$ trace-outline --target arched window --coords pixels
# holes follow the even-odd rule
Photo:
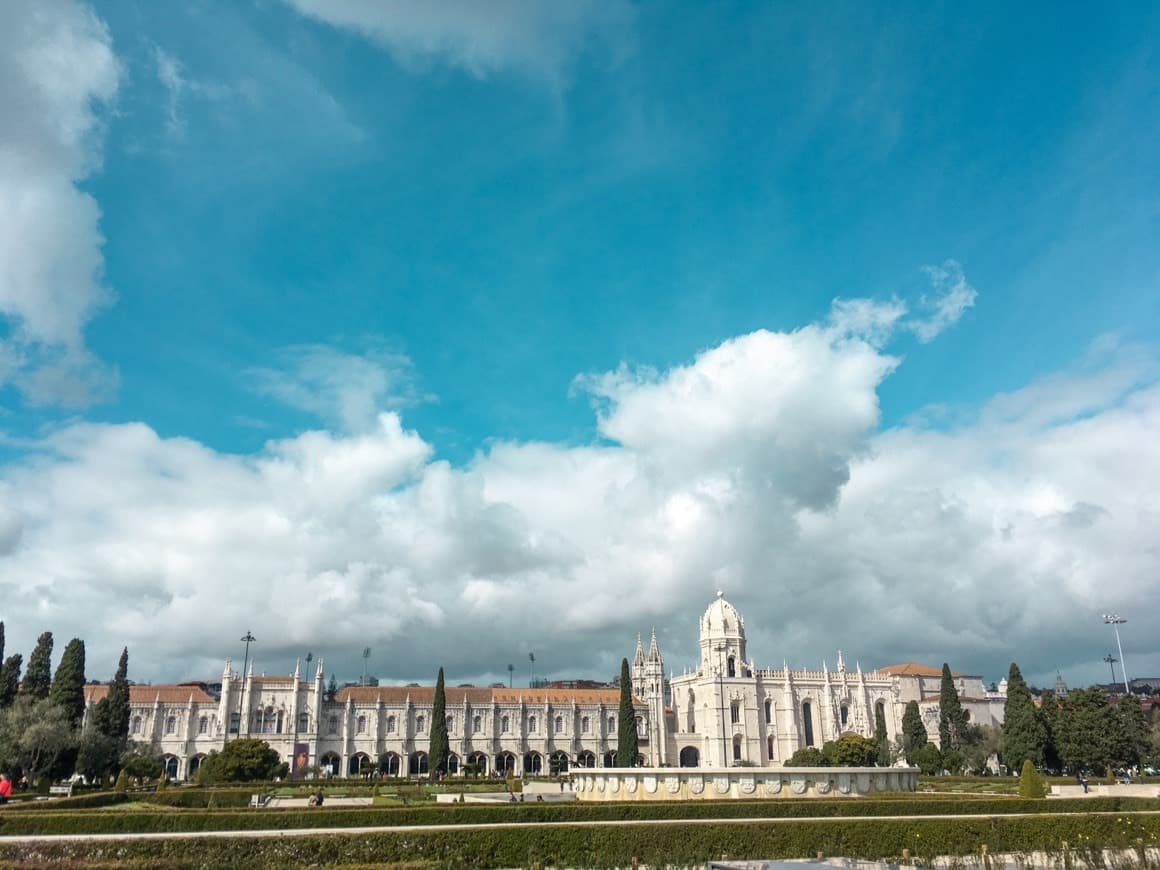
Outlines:
[[[482,729],[482,723],[481,716],[475,715],[473,718],[473,733],[480,733]]]
[[[764,702],[764,711],[766,724],[771,724],[773,720],[772,700],[768,698]]]
[[[328,734],[334,735],[338,733],[338,717],[333,715],[328,718]]]
[[[774,737],[770,735],[767,739],[767,759],[771,761],[774,759],[775,746],[774,745]]]
[[[392,715],[387,717],[386,730],[389,733],[394,733],[396,730],[396,717]]]
[[[446,727],[448,732],[452,732],[454,729],[454,715],[446,715]]]
[[[426,720],[424,715],[420,715],[416,717],[416,729],[417,733],[423,733],[426,728]]]
[[[132,722],[131,729],[131,733],[135,735],[140,733],[142,725],[142,720],[140,716],[134,716]]]
[[[554,732],[557,734],[562,734],[564,730],[564,722],[563,717],[559,715],[555,717],[554,728]]]
[[[356,734],[364,734],[366,731],[366,724],[367,724],[365,715],[360,715],[356,721]]]
[[[171,716],[166,719],[165,732],[168,736],[174,734],[176,730],[176,717]]]
[[[607,730],[610,734],[617,730],[616,725],[616,720],[614,716],[609,716],[607,720]]]
[[[505,715],[501,719],[501,733],[508,733],[510,730],[510,721],[509,717]]]
[[[581,734],[588,734],[590,730],[590,722],[589,717],[585,716],[581,718]]]
[[[199,718],[198,727],[198,735],[205,735],[208,731],[208,717],[204,715]]]
[[[733,762],[739,762],[742,760],[742,739],[740,735],[735,735],[733,739]]]
[[[840,708],[840,722],[843,727],[847,725],[849,717],[849,709],[847,705],[843,704]]]
[[[814,746],[814,739],[812,715],[812,704],[808,701],[802,702],[802,714],[805,742],[806,746]]]
[[[537,721],[535,716],[531,716],[528,720],[528,734],[535,734],[537,731]],[[504,730],[506,731],[506,726]]]
[[[727,660],[727,676],[731,678],[736,677],[736,662],[734,656],[729,656]]]
[[[731,723],[736,724],[740,722],[740,701],[732,701],[730,707]]]

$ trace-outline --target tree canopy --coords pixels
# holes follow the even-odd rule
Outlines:
[[[8,708],[13,702],[17,696],[20,682],[23,660],[23,656],[18,653],[6,658],[0,668],[0,709]]]
[[[79,725],[84,713],[85,703],[84,696],[85,672],[85,646],[83,641],[73,637],[64,650],[50,689],[49,698],[53,703],[67,711],[74,726]]]
[[[280,761],[278,754],[266,741],[255,738],[243,738],[227,742],[220,752],[212,750],[199,769],[198,778],[200,782],[207,784],[269,780],[286,774],[289,765]]]
[[[631,692],[632,684],[627,658],[622,660],[620,683],[620,698],[618,718],[617,767],[637,767],[639,756],[635,709],[633,705]]]
[[[958,748],[966,725],[966,720],[948,662],[942,665],[942,676],[940,688],[939,733],[941,750],[945,753]]]
[[[1016,663],[1010,665],[1002,731],[1002,743],[1001,756],[1004,764],[1012,771],[1021,768],[1023,762],[1029,760],[1036,767],[1043,765],[1047,738],[1047,730],[1039,709],[1036,705]]]
[[[904,755],[908,763],[915,764],[914,753],[928,743],[928,736],[917,701],[912,700],[907,703],[902,720],[902,738]]]
[[[45,631],[39,636],[36,645],[29,658],[24,677],[20,684],[20,692],[31,698],[38,700],[47,698],[50,690],[51,682],[51,658],[53,646],[53,637],[52,632]]]
[[[446,774],[450,753],[450,748],[446,720],[446,705],[444,671],[440,666],[438,673],[435,689],[429,745],[428,768],[432,775],[439,774]]]
[[[891,765],[891,750],[885,718],[884,705],[880,703],[875,705],[875,739],[878,745],[878,750],[876,762],[878,766],[887,767]]]

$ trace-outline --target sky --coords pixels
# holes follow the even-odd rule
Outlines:
[[[41,630],[86,640],[89,677],[108,679],[125,644],[136,681],[213,679],[251,631],[256,672],[287,673],[309,652],[342,682],[368,670],[385,681],[475,683],[535,676],[608,679],[654,627],[671,672],[696,664],[698,618],[720,588],[743,615],[756,665],[806,667],[919,661],[999,680],[1014,660],[1035,683],[1108,681],[1116,639],[1100,615],[1118,612],[1129,677],[1159,675],[1160,483],[1160,12],[1146,4],[959,4],[402,0],[0,0],[0,607],[9,653],[28,654]]]

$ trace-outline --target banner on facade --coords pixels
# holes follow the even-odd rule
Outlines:
[[[291,773],[292,779],[300,779],[304,778],[309,768],[309,744],[305,743],[294,743],[293,760]]]

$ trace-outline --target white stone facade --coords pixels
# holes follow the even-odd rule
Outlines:
[[[642,762],[646,767],[764,767],[784,765],[798,748],[821,745],[849,732],[873,737],[876,708],[882,707],[889,739],[897,742],[907,701],[918,701],[930,739],[937,743],[940,670],[910,663],[867,671],[847,669],[840,652],[834,669],[758,668],[747,656],[744,619],[720,593],[700,619],[698,666],[687,673],[668,677],[654,632],[647,653],[639,639],[632,663],[632,686]],[[238,737],[262,737],[291,765],[321,768],[333,775],[362,774],[381,766],[387,775],[425,774],[434,691],[431,686],[348,687],[327,700],[321,661],[310,679],[298,672],[282,677],[235,673],[227,659],[219,699],[212,698],[200,684],[130,687],[131,739],[153,744],[164,757],[171,777],[189,779],[209,752]],[[517,776],[615,766],[619,689],[558,689],[450,688],[446,690],[446,711],[454,774],[472,765],[485,774],[510,771]],[[1001,724],[1005,686],[988,693],[980,677],[954,675],[963,706],[977,724]],[[87,711],[108,691],[107,686],[86,686]]]

